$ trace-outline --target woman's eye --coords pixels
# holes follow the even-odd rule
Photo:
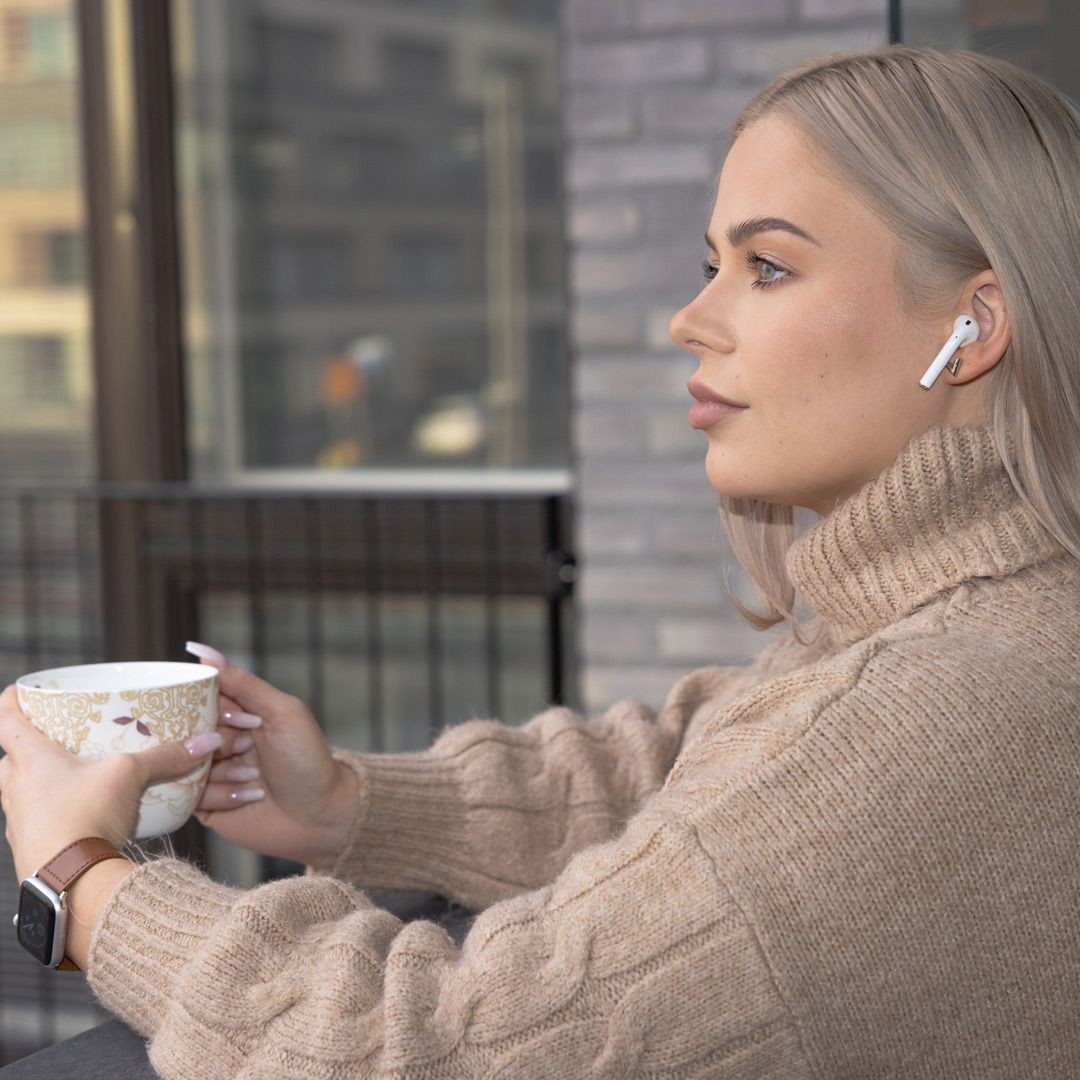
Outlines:
[[[750,269],[757,269],[759,265],[772,272],[773,276],[765,278],[758,278],[751,282],[751,287],[757,288],[768,287],[790,276],[790,272],[761,257],[755,251],[747,251],[746,262]],[[702,264],[703,275],[708,280],[712,280],[718,272],[719,268],[712,265],[705,259]]]

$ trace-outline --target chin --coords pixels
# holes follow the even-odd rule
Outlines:
[[[706,476],[711,487],[720,495],[736,498],[754,498],[759,496],[755,491],[748,490],[743,486],[733,481],[729,471],[721,469],[712,469],[706,464]]]
[[[742,467],[737,455],[733,455],[730,451],[723,447],[710,444],[705,460],[705,473],[710,486],[719,494],[731,497],[752,498],[758,496],[756,491],[746,489],[746,470]]]

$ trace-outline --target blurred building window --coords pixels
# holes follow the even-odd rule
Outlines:
[[[73,188],[79,183],[77,132],[72,130],[70,119],[58,120],[46,115],[25,118],[17,113],[15,118],[6,117],[0,120],[0,187],[22,187]],[[33,106],[28,101],[28,111]]]
[[[65,4],[59,10],[47,11],[27,11],[26,16],[26,72],[31,79],[73,79],[76,74],[76,35],[74,22]]]
[[[64,338],[53,335],[7,336],[0,340],[0,381],[6,393],[28,404],[55,404],[71,401],[70,379]]]
[[[450,58],[448,46],[441,42],[419,38],[400,37],[384,39],[382,50],[382,80],[384,89],[395,94],[410,96],[414,95],[444,92],[449,89],[450,75]]]
[[[95,475],[92,370],[89,346],[90,310],[86,289],[84,200],[82,190],[76,20],[73,0],[19,0],[19,4],[0,2],[0,93],[4,99],[0,120],[0,379],[0,474],[10,479],[84,480]]]
[[[370,477],[401,471],[438,487],[441,477],[484,474],[484,484],[568,486],[569,444],[558,111],[557,8],[554,3],[388,3],[329,0],[282,15],[260,0],[173,0],[190,469],[192,478],[364,485]]]
[[[901,36],[905,44],[930,45],[945,49],[968,49],[995,55],[1031,71],[1052,83],[1076,104],[1080,104],[1080,65],[1076,64],[1074,47],[1080,38],[1080,5],[1074,0],[900,0]]]

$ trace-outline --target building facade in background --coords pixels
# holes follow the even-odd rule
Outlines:
[[[730,126],[741,107],[776,74],[813,55],[900,40],[1003,54],[1076,95],[1080,7],[1067,0],[548,0],[170,0],[188,479],[194,483],[399,495],[471,491],[483,498],[531,493],[573,503],[580,585],[575,601],[579,679],[568,699],[588,714],[628,696],[656,705],[692,666],[748,662],[770,638],[746,626],[720,590],[727,551],[704,468],[705,442],[685,421],[695,360],[668,339],[669,318],[701,288],[702,237]],[[9,481],[91,482],[98,476],[76,0],[0,0],[0,477]],[[432,687],[418,673],[437,636],[444,673],[440,705],[454,723],[498,700],[499,719],[516,725],[547,704],[539,657],[550,647],[549,601],[541,596],[483,598],[485,584],[445,597],[417,570],[415,588],[381,598],[376,641],[369,596],[328,589],[313,621],[310,596],[264,581],[255,616],[246,587],[208,588],[198,601],[197,624],[206,639],[286,690],[306,696],[312,654],[320,665],[321,720],[332,744],[408,751],[430,743]],[[17,505],[0,514],[0,660],[9,681],[34,665],[84,662],[102,607],[82,601],[97,564],[80,563],[87,524],[62,507]],[[10,940],[0,940],[0,1064],[107,1018],[81,979],[59,979],[35,968]],[[256,882],[260,867],[220,844],[210,850],[212,872],[236,885]],[[380,722],[365,714],[373,677],[360,658],[380,653]],[[437,515],[419,513],[390,546],[423,541]],[[0,858],[0,910],[13,910],[15,886],[9,860]],[[248,530],[270,547],[286,538],[257,524]],[[731,570],[742,600],[756,600],[737,566]],[[493,551],[511,546],[497,528],[488,529]],[[47,570],[23,573],[28,550]],[[498,655],[498,678],[480,661]]]

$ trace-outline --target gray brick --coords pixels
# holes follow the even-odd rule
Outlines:
[[[574,345],[581,350],[599,349],[636,348],[640,345],[643,334],[643,318],[639,307],[625,304],[612,304],[602,305],[593,303],[584,305],[572,304],[570,314],[571,339]]]
[[[654,659],[656,654],[655,619],[650,615],[620,613],[615,615],[598,610],[586,612],[578,621],[578,642],[583,654],[593,660],[617,660],[628,661],[639,659],[646,661]]]
[[[656,550],[664,552],[668,558],[682,555],[695,556],[704,561],[712,560],[718,567],[724,555],[728,554],[728,548],[716,506],[715,494],[699,511],[682,513],[674,511],[661,517],[653,524]],[[704,451],[702,457],[702,472],[704,477]],[[704,481],[707,485],[707,476]]]
[[[580,597],[585,610],[593,609],[638,611],[650,609],[666,612],[718,612],[726,606],[717,569],[707,564],[697,565],[687,560],[669,565],[601,565],[593,558],[585,561],[579,581]]]
[[[681,661],[692,665],[725,664],[740,665],[750,663],[766,644],[762,633],[753,629],[734,609],[729,606],[712,616],[698,617],[680,615],[660,618],[657,622],[658,656],[664,660]]]
[[[744,87],[723,84],[697,89],[681,87],[645,87],[641,92],[641,123],[645,136],[661,133],[671,136],[695,135],[708,141],[718,167],[729,142],[731,129],[737,116],[753,95]]]
[[[697,359],[670,340],[670,318],[701,291],[702,234],[711,216],[718,174],[734,120],[753,94],[778,73],[810,57],[886,41],[885,0],[563,0],[560,66],[567,133],[564,182],[570,243],[573,440],[578,473],[576,541],[582,572],[577,598],[583,705],[591,713],[629,696],[659,709],[674,684],[694,666],[749,661],[768,640],[743,622],[723,591],[725,567],[738,597],[756,610],[761,604],[751,584],[730,555],[704,465],[708,440],[688,426],[686,380],[697,368]],[[806,25],[789,26],[798,11]]]
[[[634,25],[636,0],[563,0],[562,17],[565,28],[576,38],[615,34],[628,30]]]
[[[887,26],[883,21],[881,27],[865,25],[833,28],[828,30],[806,30],[788,34],[771,34],[755,37],[732,34],[720,40],[719,65],[724,76],[743,78],[753,82],[755,91],[780,73],[808,59],[837,51],[870,48],[886,43],[888,38]]]
[[[629,416],[625,410],[602,409],[592,406],[574,410],[573,424],[574,446],[576,453],[593,458],[619,458],[643,456],[647,451],[647,432],[644,425],[635,417]]]
[[[580,357],[573,373],[577,403],[598,402],[639,402],[660,407],[669,402],[680,403],[687,397],[686,381],[689,376],[685,364],[652,357],[603,355]]]
[[[685,406],[648,417],[647,449],[650,454],[657,457],[704,461],[707,445],[704,435],[691,428],[688,422],[687,411],[692,403],[692,399],[687,392]]]
[[[575,86],[602,84],[636,87],[648,83],[691,81],[704,78],[709,72],[711,60],[707,43],[697,38],[680,37],[651,40],[633,40],[595,44],[579,44],[569,41],[563,72],[568,81]]]
[[[656,710],[660,709],[674,686],[687,672],[684,666],[668,666],[620,665],[596,663],[587,665],[581,680],[583,701],[583,708],[588,715],[595,715],[603,712],[618,701],[628,699],[637,701]]]
[[[568,230],[571,240],[579,244],[593,242],[603,244],[633,239],[640,234],[642,221],[641,208],[629,197],[604,197],[598,200],[580,201],[570,206],[568,217]]]
[[[733,0],[641,0],[639,24],[647,30],[680,29],[738,28],[758,26],[776,26],[786,24],[792,17],[792,0],[754,0],[750,3]]]
[[[589,506],[579,508],[577,519],[577,550],[585,558],[596,557],[604,560],[620,556],[637,556],[649,551],[653,545],[653,522],[650,515],[638,509],[624,510],[617,509],[599,510]]]
[[[704,252],[703,235],[712,213],[715,198],[711,175],[709,181],[686,184],[671,184],[642,190],[636,196],[642,217],[643,240],[685,243],[694,261],[695,271]]]
[[[888,7],[888,0],[798,0],[798,15],[800,20],[809,23],[834,21],[853,18],[880,19],[886,27],[887,35]]]
[[[637,129],[636,97],[624,88],[606,88],[578,87],[569,94],[564,114],[567,136],[570,141],[630,137]]]
[[[643,142],[626,146],[605,145],[569,146],[566,158],[566,188],[571,193],[618,189],[638,186],[695,181],[709,182],[713,179],[714,165],[709,149],[699,141],[680,143]]]
[[[580,249],[571,255],[570,264],[571,287],[575,294],[582,297],[610,294],[620,295],[636,292],[653,295],[661,288],[693,284],[694,270],[684,246],[634,244],[620,250],[593,251]]]
[[[687,363],[697,364],[692,354],[676,345],[669,331],[670,321],[677,311],[694,299],[701,287],[701,271],[697,269],[693,281],[688,282],[684,295],[665,306],[651,309],[646,313],[646,344],[649,349],[669,354]],[[699,267],[701,259],[696,259],[694,265]]]
[[[706,509],[716,504],[716,492],[709,485],[700,462],[676,459],[644,459],[636,461],[615,461],[583,458],[578,462],[579,498],[597,508],[615,508],[633,505],[642,507],[642,512],[658,518],[675,508],[683,510]],[[660,549],[653,554],[661,559],[665,553]]]

